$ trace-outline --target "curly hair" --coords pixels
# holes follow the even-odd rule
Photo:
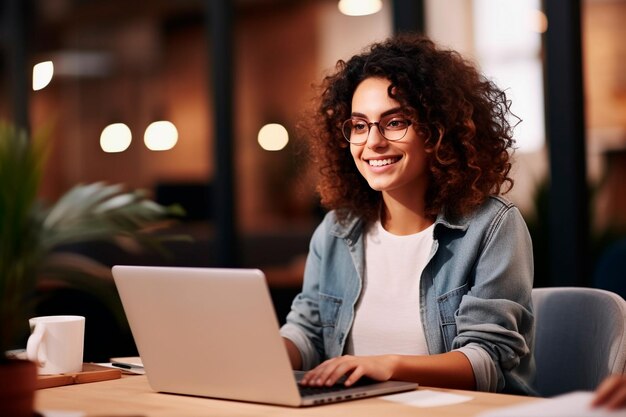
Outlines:
[[[358,171],[341,131],[341,124],[350,117],[352,96],[360,82],[369,77],[385,78],[391,82],[387,93],[400,104],[424,139],[429,181],[426,193],[426,215],[434,217],[442,211],[453,216],[469,213],[490,196],[508,192],[513,187],[513,180],[509,176],[514,141],[512,137],[513,126],[505,118],[510,114],[510,102],[503,91],[480,74],[475,67],[456,52],[441,49],[426,37],[415,35],[400,35],[372,45],[365,51],[346,61],[338,61],[334,73],[324,78],[315,110],[304,124],[308,132],[309,150],[313,162],[319,169],[318,193],[325,208],[337,210],[338,217],[344,221],[349,213],[370,220],[378,218],[382,198],[380,192],[372,189]]]

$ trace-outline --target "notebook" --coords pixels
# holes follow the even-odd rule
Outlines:
[[[308,406],[361,398],[415,389],[416,383],[396,381],[374,382],[348,388],[339,383],[333,392],[322,392],[323,388],[312,394],[301,394],[297,381],[303,373],[292,371],[287,352],[280,334],[277,320],[264,275],[259,269],[250,269],[122,266],[116,265],[112,270],[116,285],[151,388],[160,392],[291,406]]]

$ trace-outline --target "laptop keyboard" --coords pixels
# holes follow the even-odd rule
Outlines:
[[[334,392],[343,391],[347,389],[355,388],[370,385],[379,381],[377,381],[366,377],[362,377],[355,383],[348,387],[341,383],[337,383],[331,386],[305,386],[298,384],[298,388],[302,397],[309,396],[332,393]]]
[[[305,397],[306,396],[310,396],[335,392],[345,390],[347,387],[341,384],[336,384],[332,386],[304,386],[300,385],[298,386],[301,396]]]

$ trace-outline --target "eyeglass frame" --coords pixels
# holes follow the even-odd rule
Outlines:
[[[385,128],[380,125],[381,121],[387,118],[392,119],[399,116],[396,114],[392,115],[386,116],[377,121],[369,122],[365,119],[361,117],[351,117],[343,122],[341,126],[341,130],[343,138],[349,143],[357,146],[364,145],[367,141],[373,125],[376,125],[378,131],[385,140],[392,142],[397,142],[401,140],[405,137],[407,133],[409,128],[413,123],[409,118],[403,118],[401,119],[407,123],[407,125],[403,134],[400,138],[394,139],[390,139],[386,137],[384,132]],[[368,131],[364,136],[365,139],[361,142],[353,142],[346,136],[345,129],[346,123],[356,120],[363,121],[368,127]]]

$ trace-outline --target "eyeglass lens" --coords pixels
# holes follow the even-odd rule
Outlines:
[[[344,137],[350,142],[354,144],[361,144],[366,142],[372,126],[376,125],[381,135],[386,139],[392,141],[396,141],[402,139],[406,134],[410,124],[410,120],[397,116],[387,118],[383,118],[378,122],[367,122],[366,120],[358,118],[352,118],[345,121],[342,128]]]

